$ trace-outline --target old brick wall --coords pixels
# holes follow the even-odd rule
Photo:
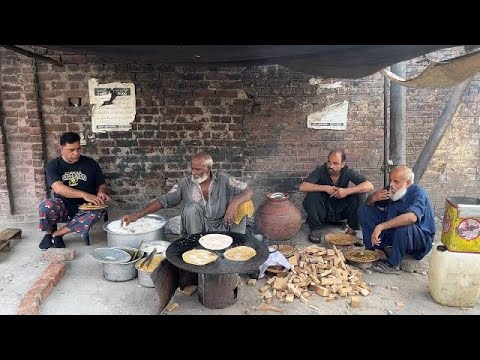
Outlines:
[[[24,181],[31,179],[29,192],[31,204],[37,202],[45,181],[36,172],[41,161],[36,151],[41,147],[41,125],[45,131],[45,159],[49,160],[58,155],[58,138],[63,131],[80,131],[88,141],[83,153],[99,161],[107,176],[115,207],[131,210],[141,207],[160,193],[167,191],[179,178],[188,173],[190,156],[202,148],[211,152],[217,167],[252,183],[255,189],[255,204],[259,206],[266,191],[289,191],[299,206],[303,195],[295,190],[303,177],[325,160],[330,148],[345,147],[348,155],[348,164],[367,176],[377,188],[383,184],[383,76],[379,74],[356,80],[330,79],[323,83],[343,82],[340,88],[327,89],[310,82],[311,76],[278,66],[242,67],[179,66],[127,63],[120,59],[68,54],[50,51],[47,55],[65,63],[64,68],[38,61],[35,69],[32,60],[3,49],[2,58],[17,59],[15,65],[26,74],[35,70],[38,77],[38,105],[41,111],[40,125],[29,118],[27,112],[34,104],[32,92],[35,78],[9,74],[2,68],[1,100],[8,150],[23,146],[26,134],[39,145],[24,150],[22,163],[13,156],[6,165],[14,172],[23,171]],[[477,75],[422,181],[435,203],[437,214],[441,214],[446,196],[480,196],[479,129],[478,108],[480,79]],[[131,131],[92,134],[87,82],[91,78],[97,78],[101,83],[117,81],[132,82],[136,85],[137,114]],[[413,90],[407,90],[407,159],[409,167],[413,165],[448,97],[448,90],[425,89]],[[347,131],[315,130],[306,128],[306,115],[342,100],[350,101]],[[421,57],[408,62],[409,75],[417,73],[426,65]],[[26,209],[13,214],[35,217],[31,205]],[[0,195],[4,185],[0,150]],[[6,196],[1,196],[0,211],[7,209]],[[79,106],[70,103],[69,99],[82,99]],[[21,96],[17,99],[9,99],[5,96]],[[32,165],[24,164],[30,156]],[[14,83],[28,80],[32,83]],[[21,195],[13,193],[14,200]]]
[[[38,103],[35,62],[31,59],[10,51],[0,49],[0,82],[2,133],[3,133],[0,151],[0,192],[2,192],[0,207],[0,222],[7,221],[16,221],[21,222],[34,220],[39,200],[46,195],[45,188],[43,138]],[[5,194],[8,185],[9,193]]]

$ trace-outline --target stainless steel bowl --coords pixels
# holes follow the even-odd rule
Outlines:
[[[139,248],[142,240],[146,243],[153,241],[162,240],[166,240],[165,228],[167,221],[163,216],[152,214],[145,217],[158,220],[163,224],[160,228],[149,232],[141,233],[131,233],[127,234],[115,232],[111,230],[109,226],[113,222],[121,220],[112,220],[105,223],[103,227],[107,234],[107,242],[109,247],[124,247]]]

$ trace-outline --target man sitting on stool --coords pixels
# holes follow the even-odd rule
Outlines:
[[[54,191],[54,197],[42,201],[39,205],[39,230],[47,232],[38,246],[44,251],[53,245],[57,248],[64,248],[63,235],[73,231],[78,232],[88,246],[89,238],[88,233],[90,228],[100,217],[105,210],[82,211],[77,207],[86,202],[96,205],[102,205],[109,201],[108,190],[103,173],[98,163],[90,157],[81,155],[80,137],[78,133],[68,132],[61,135],[60,140],[60,147],[61,155],[48,163],[46,171],[47,183]],[[66,226],[59,230],[56,229],[58,222],[66,222]]]

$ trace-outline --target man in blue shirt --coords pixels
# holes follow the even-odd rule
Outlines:
[[[415,259],[420,260],[431,250],[435,233],[434,214],[432,206],[425,189],[414,183],[414,172],[406,166],[397,166],[390,173],[390,185],[377,191],[368,197],[366,203],[359,207],[358,214],[363,234],[363,239],[366,249],[382,249],[391,245],[392,251],[385,262],[380,262],[372,268],[382,273],[395,274],[400,274],[399,265],[406,254],[412,255]]]

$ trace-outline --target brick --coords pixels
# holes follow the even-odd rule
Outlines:
[[[17,315],[37,315],[39,310],[39,304],[38,304],[35,302],[29,302],[31,303],[26,303],[21,305],[18,309],[17,311]]]
[[[42,302],[43,301],[44,301],[52,291],[54,286],[53,281],[54,280],[39,278],[35,283],[30,290],[39,294]]]
[[[61,59],[62,63],[67,64],[85,64],[89,61],[88,60],[86,55],[61,55]]]
[[[64,262],[61,263],[50,263],[47,267],[43,273],[41,277],[43,279],[52,280],[55,287],[63,276],[66,270],[66,267]]]
[[[19,307],[20,307],[27,304],[34,303],[38,304],[39,305],[42,301],[42,297],[38,289],[33,289],[33,285],[32,288],[25,293],[20,302]]]
[[[74,249],[62,248],[57,249],[55,248],[51,248],[44,252],[44,259],[53,263],[58,262],[70,261],[74,259],[76,254],[76,250]]]

